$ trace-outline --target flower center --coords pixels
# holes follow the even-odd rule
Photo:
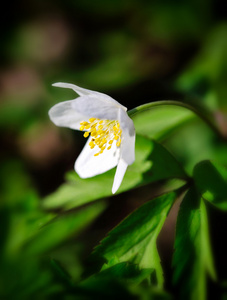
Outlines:
[[[102,153],[105,149],[110,150],[115,140],[116,142],[116,146],[119,147],[121,143],[122,128],[121,130],[119,121],[113,120],[101,120],[97,118],[91,118],[90,117],[89,122],[84,121],[80,123],[80,131],[87,130],[84,134],[84,137],[87,138],[90,134],[92,138],[92,139],[89,144],[90,148],[92,149],[97,145],[100,149],[101,150],[97,153],[93,156],[97,156]]]

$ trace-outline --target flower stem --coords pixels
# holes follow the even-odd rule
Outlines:
[[[144,104],[136,107],[128,112],[129,117],[133,117],[138,113],[151,109],[158,106],[179,106],[187,109],[193,112],[205,122],[221,137],[221,133],[215,123],[211,113],[203,108],[204,111],[195,107],[190,105],[190,104],[178,101],[170,100],[164,100],[162,101],[157,101]]]

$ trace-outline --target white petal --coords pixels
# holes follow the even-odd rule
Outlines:
[[[70,128],[79,130],[80,124],[80,122],[84,121],[88,121],[88,117],[79,112],[75,109],[74,108],[74,101],[76,100],[69,100],[71,101],[67,101],[59,103],[53,106],[49,111],[49,116],[52,122],[58,126],[64,127],[68,127]]]
[[[115,105],[114,105],[110,102],[109,102],[102,98],[98,98],[93,96],[94,95],[88,95],[90,96],[77,97],[79,98],[75,99],[72,105],[72,108],[80,114],[88,116],[89,118],[93,117],[96,118],[112,120],[117,120],[119,115],[119,110],[125,111],[120,107]]]
[[[112,192],[113,194],[117,191],[120,186],[122,181],[128,165],[123,159],[120,159],[119,163],[118,164],[114,179],[113,187],[112,188]]]
[[[97,145],[94,149],[90,149],[89,142],[91,141],[91,137],[90,137],[84,147],[82,151],[77,159],[75,163],[75,170],[81,178],[87,178],[92,177],[96,175],[101,174],[111,169],[116,166],[119,160],[120,153],[120,149],[116,147],[116,143],[112,145],[111,149],[109,150],[104,150],[104,152],[98,156],[94,156],[95,152],[96,154],[100,150]]]
[[[123,110],[119,111],[119,119],[122,130],[122,134],[121,153],[121,158],[129,165],[133,163],[135,159],[135,130],[133,122]]]
[[[52,84],[52,86],[65,88],[69,88],[74,90],[78,95],[82,96],[91,94],[91,91],[87,89],[81,88],[80,87],[73,84],[67,83],[57,82],[59,83],[56,83]]]
[[[123,110],[127,111],[127,108],[121,105],[121,104],[111,97],[103,93],[98,92],[89,90],[84,88],[82,88],[73,84],[68,83],[64,83],[61,82],[57,83],[51,84],[56,87],[69,88],[73,89],[78,95],[83,96],[87,96],[89,95],[94,97],[92,98],[98,98],[104,100],[117,106],[122,108]]]

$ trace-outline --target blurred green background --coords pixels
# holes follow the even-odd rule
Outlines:
[[[147,102],[172,99],[203,106],[211,110],[219,127],[223,139],[219,138],[201,121],[197,119],[179,125],[175,130],[157,137],[177,159],[189,174],[196,163],[204,159],[214,159],[227,165],[227,149],[224,140],[227,136],[227,38],[227,22],[222,1],[208,0],[197,0],[187,1],[171,0],[155,1],[137,0],[111,1],[67,0],[61,1],[23,0],[4,3],[5,7],[2,12],[1,23],[0,117],[1,162],[0,177],[1,195],[0,206],[0,251],[1,255],[0,288],[3,292],[3,296],[16,299],[13,295],[17,294],[18,299],[26,299],[35,293],[38,300],[59,293],[65,297],[65,287],[51,270],[56,267],[53,259],[51,265],[49,258],[59,259],[70,270],[70,274],[76,281],[83,271],[83,259],[103,234],[124,217],[128,211],[137,206],[141,194],[146,198],[148,194],[146,190],[134,195],[134,200],[130,202],[130,191],[122,205],[120,195],[115,197],[111,207],[113,213],[109,213],[96,223],[95,229],[89,224],[103,211],[106,205],[101,202],[87,208],[76,218],[77,211],[63,213],[59,208],[45,211],[41,208],[42,199],[57,189],[64,181],[65,172],[73,170],[74,162],[85,142],[82,133],[54,126],[48,118],[48,110],[56,103],[75,98],[75,92],[68,90],[51,87],[52,83],[60,81],[70,83],[108,94],[130,109]],[[45,223],[59,214],[64,217],[56,225],[38,233],[39,237],[32,241],[33,234]],[[227,265],[224,261],[224,250],[219,250],[217,254],[222,265],[221,275]],[[76,234],[90,225],[77,244],[75,242]],[[217,229],[225,224],[223,215],[218,215]],[[152,128],[144,128],[144,134],[153,137]],[[167,261],[171,254],[165,252],[165,243],[162,252]],[[156,122],[156,134],[162,125]],[[217,217],[213,212],[212,216],[215,221]]]

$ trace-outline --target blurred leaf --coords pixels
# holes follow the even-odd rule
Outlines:
[[[135,292],[141,292],[136,290],[136,286],[148,277],[154,270],[152,269],[139,269],[138,265],[123,262],[117,264],[86,279],[79,284],[79,286],[84,293],[86,294],[90,292],[90,295],[98,299],[138,299]]]
[[[202,197],[206,200],[210,202],[217,207],[223,210],[227,210],[227,169],[220,165],[213,163],[209,161],[203,161],[196,165],[194,169],[194,175],[195,183],[199,193],[201,193]]]
[[[118,299],[135,300],[139,298],[137,297],[131,293],[128,286],[117,279],[115,278],[105,278],[101,277],[100,279],[97,275],[97,277],[89,279],[84,282],[82,282],[79,286],[80,289],[77,292],[77,298],[75,299],[82,299],[80,300],[86,299],[90,300],[97,299],[103,300],[108,299],[113,300]]]
[[[95,250],[93,254],[94,258],[99,257],[105,258],[109,262],[115,257],[118,262],[123,262],[130,261],[139,265],[141,269],[146,268],[144,269],[150,268],[155,270],[156,274],[156,279],[159,286],[163,286],[163,277],[162,268],[160,264],[160,260],[157,249],[156,244],[157,237],[164,223],[170,209],[176,197],[176,193],[170,193],[150,201],[139,208],[130,215],[121,223],[111,231],[108,235]]]
[[[220,107],[226,108],[226,98],[227,94],[226,90],[227,66],[226,62],[227,60],[227,43],[226,39],[227,29],[227,24],[221,24],[215,28],[207,35],[207,39],[199,53],[192,63],[185,72],[181,75],[177,82],[178,88],[186,92],[190,92],[195,95],[201,97],[211,109],[216,109]]]
[[[136,143],[136,161],[130,166],[128,168],[119,191],[120,192],[126,191],[132,188],[157,181],[178,178],[184,181],[187,177],[182,168],[174,158],[164,147],[157,143],[140,136],[137,136]],[[105,173],[88,179],[82,179],[74,172],[69,173],[67,176],[68,182],[64,184],[54,193],[45,198],[43,204],[44,208],[50,208],[63,207],[67,209],[69,208],[76,207],[103,197],[111,196],[111,190],[115,172],[115,168]]]
[[[116,42],[114,45],[114,51],[111,55],[109,50],[107,53],[108,56],[98,63],[89,68],[85,69],[79,73],[74,76],[74,81],[84,83],[89,86],[95,89],[98,88],[102,90],[105,89],[114,89],[124,87],[137,81],[142,77],[139,73],[132,72],[131,70],[135,63],[136,57],[136,52],[130,52],[129,48],[133,48],[133,44],[131,47],[131,40],[125,39],[124,43],[119,45],[121,48],[118,54],[116,51]],[[115,36],[112,35],[112,38],[118,42],[123,43],[115,39]],[[108,43],[108,42],[104,36],[104,41]],[[128,43],[128,47],[124,46]],[[102,44],[102,41],[99,42]],[[112,46],[110,43],[109,41],[110,46]]]
[[[52,221],[41,228],[31,239],[26,246],[26,251],[31,254],[38,253],[42,253],[47,251],[55,247],[64,241],[72,235],[78,234],[87,226],[104,210],[106,206],[104,202],[95,203],[91,206],[83,208],[77,212],[73,212],[60,216],[56,218]]]
[[[144,269],[140,270],[137,265],[130,264],[126,263],[120,263],[106,270],[94,275],[83,281],[79,284],[76,290],[78,292],[77,297],[80,295],[86,296],[85,300],[86,299],[104,299],[102,300],[109,299],[145,299],[164,300],[171,299],[170,295],[169,295],[160,289],[149,285],[149,284],[144,281],[151,273],[153,269]],[[143,281],[143,285],[137,285],[142,281]],[[76,298],[79,299],[85,299],[83,298]]]
[[[193,186],[188,192],[182,202],[177,220],[175,246],[174,244],[175,250],[173,260],[174,271],[173,278],[174,284],[177,284],[179,289],[180,299],[189,299],[193,300],[195,299],[206,300],[206,275],[208,272],[212,279],[216,279],[215,269],[214,268],[209,237],[207,216],[205,204],[197,193],[195,188]]]
[[[94,275],[82,282],[82,284],[87,284],[85,283],[94,279],[92,278],[100,278],[98,279],[107,278],[112,278],[125,280],[130,283],[138,284],[140,283],[150,275],[154,270],[154,269],[145,268],[143,269],[139,269],[139,265],[131,264],[127,262],[121,262],[123,263],[118,263]]]
[[[37,117],[37,112],[36,112],[34,107],[30,107],[16,103],[11,103],[6,101],[5,103],[1,104],[0,109],[0,129],[9,130],[9,129],[14,132],[20,132],[26,129],[33,124],[37,122],[40,122]]]
[[[164,138],[175,129],[179,128],[181,126],[185,123],[196,118],[195,114],[187,109],[181,107],[175,106],[170,106],[161,106],[152,108],[148,111],[142,112],[134,116],[133,119],[135,127],[137,133],[147,137],[152,138],[156,140],[159,140]]]

